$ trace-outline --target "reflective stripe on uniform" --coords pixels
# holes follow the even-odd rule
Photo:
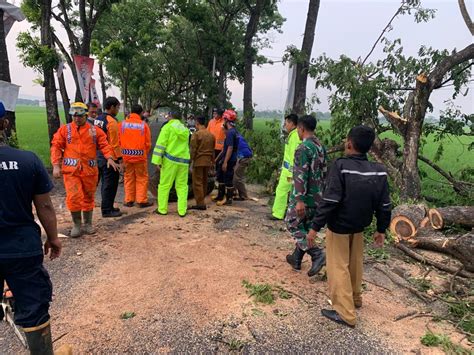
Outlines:
[[[128,149],[121,149],[122,155],[133,156],[143,156],[144,154],[144,150]]]
[[[173,156],[168,153],[165,153],[164,156],[165,157],[170,160],[176,162],[181,163],[188,164],[191,162],[189,161],[191,160],[187,159],[176,157]]]
[[[71,144],[72,140],[72,132],[71,123],[67,124],[67,135],[66,140],[67,138],[67,144]]]
[[[144,133],[144,123],[143,123],[124,122],[123,121],[121,129],[123,135],[125,129],[140,130],[142,136]]]
[[[97,161],[95,160],[89,160],[89,165],[90,167],[94,167],[97,166]]]
[[[352,174],[366,176],[385,176],[388,174],[385,172],[359,172],[361,171],[343,169],[341,172],[343,174]]]
[[[63,161],[63,165],[68,166],[77,166],[78,162],[78,159],[68,158],[64,158]]]

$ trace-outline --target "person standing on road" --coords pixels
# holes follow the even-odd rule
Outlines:
[[[44,255],[49,255],[51,260],[60,257],[62,246],[57,234],[57,224],[55,211],[49,194],[53,187],[52,183],[45,168],[40,160],[34,153],[11,148],[6,143],[4,132],[8,125],[8,120],[4,119],[5,111],[3,105],[0,101],[0,263],[0,285],[3,291],[4,280],[15,298],[15,324],[23,328],[29,348],[31,354],[52,355],[53,351],[49,310],[49,306],[52,296],[52,284],[48,273],[43,265]],[[34,204],[38,218],[46,233],[47,238],[43,247],[41,239],[41,229],[35,222],[32,210],[32,203]],[[0,306],[0,320],[4,318],[3,310]]]
[[[300,118],[297,125],[297,133],[302,142],[298,147],[295,153],[293,172],[293,187],[289,201],[289,205],[285,220],[289,230],[296,242],[295,248],[294,252],[286,257],[287,262],[296,270],[301,270],[301,263],[305,253],[310,254],[312,261],[312,265],[308,273],[310,277],[316,275],[325,264],[325,255],[322,249],[313,244],[309,244],[306,237],[310,229],[311,223],[321,201],[322,195],[327,169],[327,158],[325,149],[314,133],[317,122],[315,117],[311,115],[307,115]]]
[[[72,216],[73,226],[70,237],[79,237],[81,233],[81,210],[84,221],[84,234],[93,234],[92,220],[93,210],[95,206],[95,194],[97,187],[98,176],[97,157],[97,149],[99,149],[107,159],[107,167],[118,170],[119,166],[113,160],[113,151],[108,142],[104,132],[87,122],[87,107],[84,103],[76,102],[71,105],[70,113],[73,118],[72,122],[60,127],[58,131],[54,134],[51,146],[51,162],[53,166],[53,176],[59,179],[62,171],[66,193],[66,204]]]
[[[179,115],[174,112],[169,112],[166,116],[167,121],[162,127],[153,152],[152,161],[160,172],[160,180],[158,188],[158,208],[156,213],[163,215],[168,214],[168,202],[169,194],[174,182],[178,200],[177,205],[179,217],[185,217],[187,210],[188,186],[189,165],[190,161],[189,140],[189,131],[179,119]]]
[[[287,209],[288,199],[289,194],[292,188],[293,174],[293,166],[295,151],[301,142],[296,129],[298,121],[298,116],[295,114],[290,114],[285,117],[285,130],[287,131],[288,135],[285,142],[284,156],[279,181],[275,193],[275,197],[272,209],[272,214],[268,217],[272,220],[283,220]]]
[[[215,199],[217,206],[231,205],[232,203],[234,192],[233,180],[234,174],[234,170],[237,160],[239,141],[238,131],[235,128],[237,117],[236,111],[230,109],[225,111],[223,115],[225,132],[226,136],[223,149],[216,159],[217,170],[218,194]]]
[[[195,119],[196,132],[192,134],[190,143],[192,167],[192,183],[193,193],[196,201],[196,205],[191,206],[190,209],[201,210],[206,210],[205,198],[207,191],[209,169],[214,164],[214,157],[215,137],[206,129],[204,116],[197,116]]]
[[[215,158],[220,154],[224,147],[224,142],[226,138],[226,134],[224,128],[224,120],[223,116],[224,110],[222,109],[213,109],[213,118],[209,121],[207,129],[210,133],[214,135],[215,139]]]
[[[98,156],[98,162],[100,171],[101,187],[101,194],[102,200],[101,205],[102,217],[120,217],[122,214],[119,209],[114,207],[114,203],[118,188],[123,160],[119,140],[119,136],[118,121],[116,117],[120,109],[120,103],[118,99],[114,97],[107,97],[104,103],[105,113],[94,120],[94,124],[102,129],[106,134],[108,143],[112,147],[113,159],[115,163],[120,167],[117,169],[113,168],[99,151]]]
[[[151,135],[150,130],[146,122],[142,120],[141,115],[143,109],[141,105],[132,105],[131,112],[127,120],[119,124],[119,134],[121,151],[123,158],[125,171],[124,174],[125,200],[124,205],[128,207],[132,207],[136,201],[140,208],[150,207],[154,204],[148,201],[148,171],[147,158],[151,145]]]
[[[234,188],[237,190],[238,196],[233,199],[239,201],[244,201],[249,199],[245,183],[246,171],[248,167],[253,156],[252,150],[247,142],[242,135],[238,134],[239,142],[238,148],[237,161],[234,172],[234,176],[233,180]]]
[[[375,133],[372,128],[365,126],[356,126],[350,130],[345,143],[345,157],[337,159],[332,165],[330,169],[326,188],[307,237],[309,245],[313,244],[317,232],[327,224],[326,237],[327,263],[327,273],[329,289],[333,310],[325,309],[321,310],[322,315],[338,323],[352,327],[356,325],[356,314],[355,309],[362,306],[361,290],[363,270],[364,229],[370,225],[375,214],[377,221],[377,228],[374,234],[375,247],[383,247],[385,238],[385,232],[389,225],[391,218],[391,205],[386,168],[381,164],[368,161],[367,154],[371,147],[375,138]]]

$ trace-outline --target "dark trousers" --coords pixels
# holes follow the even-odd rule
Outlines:
[[[194,197],[196,201],[196,205],[201,206],[205,206],[205,198],[207,190],[208,177],[209,167],[205,166],[194,166],[192,172],[192,186]]]
[[[44,323],[49,320],[49,305],[52,295],[52,284],[48,273],[43,266],[43,255],[31,257],[10,259],[0,259],[0,284],[3,292],[4,281],[6,281],[14,297],[14,301],[15,323],[23,328],[35,327]]]
[[[99,165],[101,184],[101,194],[102,200],[101,207],[102,213],[107,213],[112,211],[114,206],[114,202],[117,192],[120,177],[120,173],[112,168],[107,168],[106,162],[101,162]]]
[[[217,164],[217,179],[218,183],[225,184],[226,187],[233,187],[233,182],[234,170],[236,163],[236,161],[229,161],[227,164],[227,169],[225,173],[222,169],[222,166],[223,160]]]

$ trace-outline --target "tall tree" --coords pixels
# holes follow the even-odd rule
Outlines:
[[[314,41],[316,25],[320,6],[320,0],[310,0],[309,3],[308,12],[306,22],[305,29],[301,51],[296,62],[295,79],[295,87],[293,107],[293,112],[300,114],[305,113],[306,109],[305,107],[306,103],[306,91],[308,72],[311,55]]]
[[[7,49],[6,42],[6,36],[4,24],[4,10],[0,7],[0,80],[11,83],[11,79],[9,67],[9,62]],[[11,133],[11,130],[16,130],[16,119],[15,112],[7,111],[6,114],[6,118],[10,121],[10,126],[7,131],[8,137]]]

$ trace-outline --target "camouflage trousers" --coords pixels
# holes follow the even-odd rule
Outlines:
[[[314,217],[316,212],[316,208],[310,208],[306,207],[305,212],[305,216],[301,218],[297,216],[296,207],[296,201],[290,201],[288,209],[286,214],[285,221],[288,230],[291,234],[300,249],[305,251],[308,250],[308,247],[306,238],[307,234],[311,228],[312,221]]]

